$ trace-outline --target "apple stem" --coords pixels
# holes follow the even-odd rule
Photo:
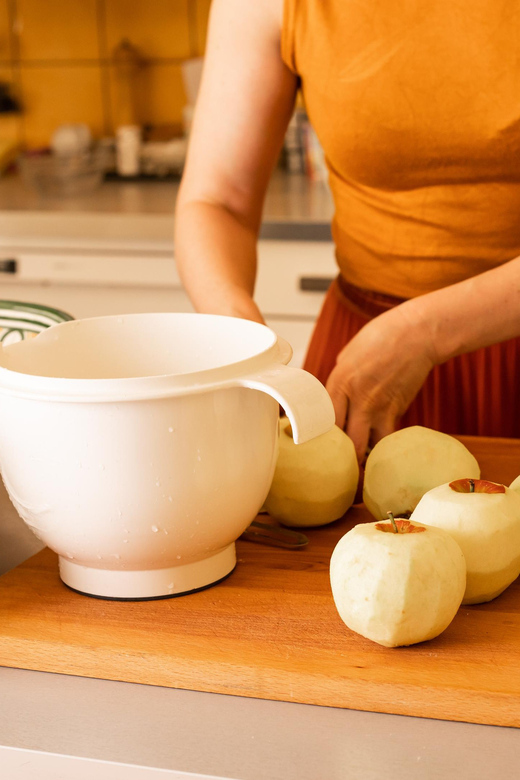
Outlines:
[[[469,492],[474,494],[475,490],[475,484],[474,480],[470,478],[469,481],[470,488]]]
[[[394,533],[399,533],[398,528],[395,521],[393,513],[390,511],[387,512],[387,513],[392,524]]]

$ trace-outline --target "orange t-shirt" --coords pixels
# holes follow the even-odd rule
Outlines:
[[[356,286],[409,298],[463,280],[520,255],[520,4],[511,0],[436,0],[428,3],[412,0],[285,0],[282,40],[282,59],[300,78],[307,111],[325,151],[335,206],[333,228],[338,264],[345,279]]]

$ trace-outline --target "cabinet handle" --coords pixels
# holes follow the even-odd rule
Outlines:
[[[5,274],[16,274],[17,270],[17,263],[16,259],[9,258],[7,259],[0,259],[0,273]]]
[[[299,287],[301,291],[318,292],[327,292],[335,277],[300,277],[299,282]]]

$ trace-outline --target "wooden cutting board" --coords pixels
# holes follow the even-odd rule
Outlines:
[[[226,581],[205,591],[180,598],[148,602],[113,602],[93,599],[72,592],[59,581],[56,556],[47,549],[0,578],[0,664],[13,667],[253,697],[497,725],[520,726],[520,580],[492,603],[460,609],[454,621],[439,638],[408,648],[386,649],[353,633],[341,621],[334,607],[328,576],[330,554],[338,539],[355,523],[369,518],[363,507],[353,507],[346,518],[322,529],[308,530],[310,543],[305,550],[291,551],[242,541],[238,542],[238,567]],[[483,477],[509,484],[520,472],[520,442],[509,440],[462,439],[481,462]]]

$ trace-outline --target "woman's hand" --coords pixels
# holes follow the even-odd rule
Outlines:
[[[397,419],[404,414],[423,384],[428,374],[437,361],[430,334],[421,319],[408,311],[406,304],[402,304],[368,322],[339,354],[326,386],[334,404],[337,425],[344,428],[353,441],[359,461],[364,459],[368,447],[395,429]]]

